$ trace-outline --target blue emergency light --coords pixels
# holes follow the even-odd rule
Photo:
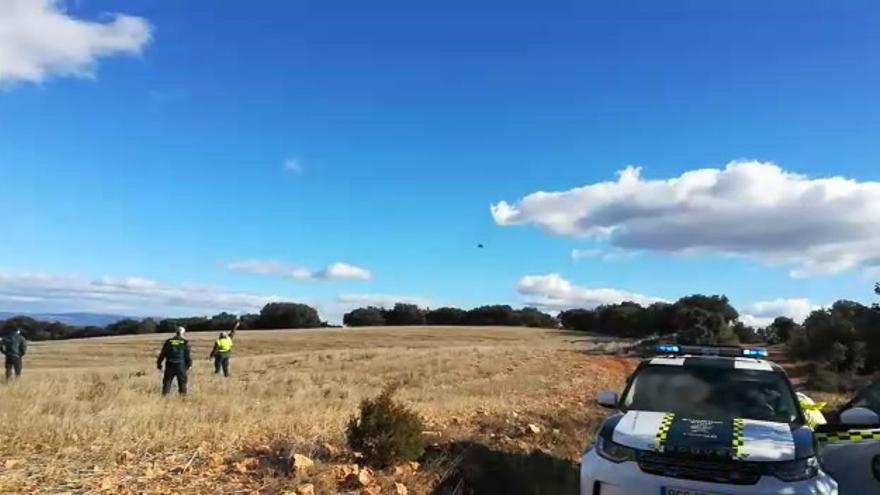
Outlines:
[[[659,346],[658,347],[658,351],[662,353],[667,353],[676,354],[680,352],[680,347],[676,345],[661,345]]]
[[[768,357],[768,352],[764,349],[743,349],[742,352],[743,356],[750,357]]]
[[[737,346],[684,346],[669,344],[657,345],[657,350],[660,354],[675,355],[687,354],[692,355],[733,357],[766,358],[768,354],[767,350],[756,348],[741,348]]]

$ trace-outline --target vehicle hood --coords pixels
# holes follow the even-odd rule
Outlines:
[[[791,424],[735,418],[724,420],[680,416],[670,413],[631,410],[610,419],[602,433],[608,439],[618,444],[639,450],[690,456],[711,457],[722,459],[758,462],[775,462],[791,460],[799,457],[796,443],[812,443],[811,433],[798,431],[793,433]]]

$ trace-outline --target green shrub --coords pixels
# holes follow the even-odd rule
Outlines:
[[[376,398],[363,400],[360,405],[359,414],[350,419],[347,426],[346,433],[349,447],[363,455],[367,464],[381,468],[402,462],[416,460],[422,455],[426,443],[423,436],[424,424],[419,415],[393,398],[396,387],[388,387]]]

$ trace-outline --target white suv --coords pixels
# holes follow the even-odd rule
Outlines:
[[[678,346],[660,346],[662,356],[643,361],[630,378],[621,398],[611,391],[600,394],[599,404],[617,410],[602,425],[593,444],[582,457],[580,477],[580,495],[694,495],[787,494],[837,495],[838,483],[824,472],[817,456],[817,444],[813,432],[808,426],[788,378],[780,367],[763,359],[767,353],[761,350],[732,348],[686,348]]]

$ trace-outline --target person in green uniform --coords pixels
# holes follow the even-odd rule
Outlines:
[[[192,367],[191,350],[189,342],[184,338],[185,327],[179,326],[174,337],[167,339],[164,344],[157,359],[157,368],[162,372],[164,363],[164,373],[162,383],[162,395],[167,395],[171,390],[172,382],[176,380],[179,393],[182,395],[187,395],[187,372]]]
[[[7,382],[12,378],[14,373],[15,378],[21,377],[22,369],[22,359],[26,353],[27,349],[27,343],[25,339],[21,334],[20,329],[14,328],[8,335],[4,336],[0,344],[0,351],[5,357],[5,378]]]

